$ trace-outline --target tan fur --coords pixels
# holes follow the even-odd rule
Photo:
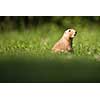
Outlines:
[[[55,52],[61,52],[72,51],[72,44],[71,43],[73,39],[76,34],[76,31],[73,29],[70,29],[66,30],[60,40],[53,46],[52,50]]]

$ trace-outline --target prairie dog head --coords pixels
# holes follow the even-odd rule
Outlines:
[[[76,30],[72,29],[69,29],[65,31],[63,37],[66,39],[73,39],[76,35],[77,34]]]

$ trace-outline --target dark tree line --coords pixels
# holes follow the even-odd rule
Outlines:
[[[62,27],[66,25],[78,24],[79,23],[85,23],[83,22],[84,20],[87,21],[99,23],[100,21],[100,17],[98,16],[83,16],[85,17],[79,16],[71,16],[71,17],[69,16],[65,17],[67,16],[0,16],[0,31],[3,31],[15,29],[28,29],[26,28],[41,26],[43,24],[50,23],[55,24],[59,26],[63,26]]]

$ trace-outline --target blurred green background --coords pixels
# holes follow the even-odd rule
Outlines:
[[[98,16],[0,16],[0,31],[4,31],[17,30],[29,29],[34,27],[36,28],[37,26],[41,26],[40,27],[45,24],[57,25],[57,27],[59,27],[61,29],[65,29],[71,27],[78,27],[78,26],[82,27],[86,27],[87,24],[88,26],[92,24],[99,24],[100,22],[100,17]]]
[[[100,82],[100,17],[98,16],[0,16],[0,82]],[[74,53],[62,53],[56,54],[51,51],[51,49],[56,42],[60,39],[64,32],[67,28],[72,28],[76,29],[78,33],[73,42],[73,45]]]

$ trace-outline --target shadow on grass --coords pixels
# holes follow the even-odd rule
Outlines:
[[[18,82],[24,83],[22,82],[28,83],[32,82],[33,83],[48,83],[46,82],[53,83],[64,83],[75,82],[73,83],[80,82],[78,83],[83,82],[100,82],[100,62],[97,62],[93,60],[85,59],[69,59],[65,60],[55,59],[42,59],[34,58],[26,59],[24,56],[23,58],[21,57],[14,58],[12,57],[13,58],[0,59],[0,82],[3,83],[9,82],[10,83],[16,83],[14,82],[20,83]]]

